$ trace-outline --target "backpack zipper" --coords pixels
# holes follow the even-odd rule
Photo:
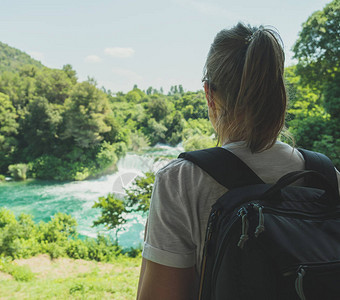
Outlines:
[[[220,212],[216,209],[217,210],[212,211],[209,217],[207,229],[206,238],[204,246],[203,258],[202,262],[200,278],[199,293],[199,300],[201,300],[203,287],[205,271],[206,271],[206,264],[208,248],[214,228],[214,223],[219,213]]]
[[[285,210],[262,206],[263,213],[270,213],[274,215],[288,216],[289,217],[300,219],[308,218],[309,219],[316,219],[321,221],[326,220],[328,220],[340,216],[340,211],[333,211],[328,213],[318,214],[310,214],[302,212],[296,211],[297,212],[293,212],[290,210]],[[258,204],[251,203],[252,206],[256,205]]]
[[[242,217],[247,215],[248,211],[247,211],[246,207],[241,207],[238,212],[231,220],[228,227],[226,229],[222,239],[222,243],[219,248],[216,256],[218,259],[215,263],[213,267],[212,274],[212,281],[215,285],[216,281],[216,278],[219,268],[221,265],[221,260],[222,258],[220,254],[225,245],[228,240],[228,234],[230,230],[236,222],[242,218]],[[216,289],[212,289],[214,294],[214,290]]]

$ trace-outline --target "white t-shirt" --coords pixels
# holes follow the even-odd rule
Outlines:
[[[181,268],[196,266],[197,274],[199,271],[207,223],[211,207],[221,195],[227,192],[226,188],[218,183],[204,171],[191,162],[183,159],[175,159],[157,173],[152,195],[145,243],[142,255],[145,259],[167,266]],[[223,146],[237,156],[244,162],[266,183],[273,183],[288,172],[303,170],[305,166],[303,157],[297,150],[282,142],[277,142],[269,149],[259,153],[252,154],[242,141]],[[340,174],[337,173],[339,183],[340,181]]]

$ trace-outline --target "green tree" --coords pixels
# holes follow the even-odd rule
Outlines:
[[[62,70],[52,69],[44,69],[43,71],[38,73],[36,77],[36,91],[37,95],[44,97],[48,100],[49,103],[64,104],[64,102],[68,96],[74,84],[72,81],[72,77],[70,78],[70,70],[67,70],[69,73]]]
[[[25,147],[25,154],[27,159],[33,159],[43,154],[52,153],[59,142],[59,138],[62,122],[63,121],[62,114],[65,108],[61,105],[52,103],[43,97],[36,97],[26,106],[26,113],[22,123],[21,136],[22,134],[21,143],[21,147]],[[24,140],[26,142],[22,144]]]
[[[172,105],[164,98],[160,98],[156,97],[149,100],[146,106],[146,110],[148,114],[152,116],[157,122],[159,122],[164,119],[167,115],[171,113],[173,109],[173,105]]]
[[[307,88],[311,88],[318,96],[316,104],[322,106],[323,109],[317,114],[313,113],[313,119],[308,119],[309,126],[304,126],[302,119],[298,117],[293,120],[290,124],[294,131],[302,131],[298,128],[304,127],[305,132],[300,135],[304,136],[305,142],[299,143],[299,146],[306,147],[312,145],[312,150],[321,150],[330,157],[337,153],[335,161],[340,161],[340,154],[338,150],[338,144],[330,142],[332,140],[337,141],[340,137],[339,125],[340,121],[340,13],[340,0],[335,0],[325,6],[324,10],[313,13],[303,25],[302,30],[296,43],[293,48],[293,50],[298,61],[296,69],[296,74],[300,76],[300,84]]]
[[[155,178],[155,174],[151,172],[147,172],[144,176],[136,178],[133,184],[130,188],[126,189],[127,196],[123,199],[119,199],[113,194],[109,194],[105,197],[100,197],[97,202],[96,201],[92,208],[99,208],[101,211],[101,215],[95,222],[94,220],[93,226],[104,225],[109,229],[116,229],[116,235],[121,225],[126,224],[125,214],[133,212],[139,212],[146,213],[149,211],[151,195]]]
[[[325,82],[333,81],[335,74],[339,72],[340,64],[340,0],[334,0],[326,5],[322,11],[317,11],[312,14],[302,26],[302,30],[299,34],[299,37],[293,48],[295,54],[294,57],[298,59],[297,71],[304,83],[308,84],[315,85],[319,88],[323,87]]]
[[[149,211],[151,195],[155,179],[155,174],[152,172],[146,172],[144,175],[136,178],[133,184],[130,188],[126,190],[127,196],[127,205],[131,211],[140,211],[144,213]]]
[[[109,194],[105,197],[99,197],[98,201],[93,205],[93,208],[101,208],[101,215],[95,222],[94,220],[93,226],[104,225],[108,229],[115,229],[120,226],[126,223],[126,219],[123,217],[123,213],[127,213],[124,200],[118,198],[112,194]]]
[[[7,95],[0,93],[0,172],[4,172],[7,166],[11,160],[11,156],[14,152],[17,141],[16,136],[18,132],[18,128],[17,117],[16,111],[12,104]]]
[[[13,105],[16,109],[20,117],[23,113],[21,114],[25,107],[33,97],[35,94],[35,77],[38,70],[35,66],[25,66],[21,68],[19,73],[15,73],[5,72],[0,76],[0,92],[1,92],[9,96],[9,98]]]
[[[72,67],[70,64],[67,64],[63,66],[62,70],[66,73],[67,76],[71,81],[74,86],[77,82],[77,78],[75,69],[74,71]]]
[[[99,143],[103,138],[103,134],[110,131],[111,127],[106,124],[105,121],[106,116],[111,112],[106,94],[99,90],[93,85],[88,82],[83,82],[77,84],[72,91],[70,97],[66,100],[65,107],[66,105],[65,120],[65,130],[63,136],[64,139],[69,138],[73,138],[76,144],[84,148],[90,147]]]

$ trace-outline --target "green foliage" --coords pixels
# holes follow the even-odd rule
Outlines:
[[[12,212],[6,209],[2,208],[0,210],[0,256],[10,256],[14,258],[26,257],[37,254],[40,248],[36,239],[37,228],[32,220],[31,216],[21,214],[17,220]]]
[[[19,164],[9,165],[8,170],[10,174],[10,176],[14,178],[14,179],[21,180],[26,180],[27,176],[28,165],[26,164],[21,163]]]
[[[62,115],[64,109],[62,105],[53,103],[48,101],[46,97],[35,97],[30,101],[26,107],[26,112],[23,120],[22,121],[22,128],[21,132],[23,137],[22,141],[27,145],[25,152],[28,153],[31,158],[36,158],[46,153],[50,153],[53,151],[53,147],[58,143],[58,137],[63,120]]]
[[[75,219],[69,215],[62,213],[56,213],[52,218],[50,222],[46,223],[39,223],[39,230],[41,234],[38,241],[44,241],[50,243],[62,242],[72,238],[76,237],[77,232],[76,230],[77,224]]]
[[[34,273],[31,271],[29,267],[25,266],[21,266],[16,264],[12,262],[8,262],[4,260],[0,260],[0,271],[12,275],[13,277],[16,281],[21,281],[25,282],[33,280],[35,277]]]
[[[8,96],[0,92],[0,172],[5,172],[7,167],[10,162],[17,143],[16,134],[17,136],[19,124],[17,122],[17,118],[18,116],[14,107]]]
[[[166,126],[161,123],[157,122],[154,118],[150,118],[147,123],[147,127],[145,127],[144,131],[149,138],[151,145],[155,145],[157,143],[165,143],[165,139],[167,130]]]
[[[63,169],[64,163],[61,159],[51,155],[43,155],[35,159],[32,163],[31,172],[32,176],[36,178],[55,179],[62,179],[63,177]]]
[[[151,172],[147,172],[143,177],[137,177],[134,182],[132,186],[128,189],[126,189],[127,196],[123,199],[119,199],[113,194],[109,194],[105,197],[100,197],[93,207],[101,209],[101,215],[98,220],[94,221],[93,226],[97,226],[103,224],[109,229],[121,229],[119,228],[122,224],[126,223],[125,214],[132,212],[132,211],[145,213],[149,211],[151,195],[155,178],[155,174]]]
[[[323,95],[323,105],[326,111],[330,114],[331,118],[337,121],[338,123],[340,120],[340,67],[337,72],[338,73],[335,73],[331,81],[327,82],[324,84]]]
[[[175,109],[179,111],[183,112],[183,115],[186,120],[193,119],[207,119],[208,117],[208,113],[206,101],[203,91],[200,91],[195,93],[193,92],[188,92],[184,94],[179,98],[177,100],[175,103]]]
[[[97,202],[96,201],[92,208],[101,208],[101,215],[98,220],[94,221],[93,226],[97,226],[103,224],[109,229],[113,229],[125,223],[126,219],[123,218],[122,214],[127,212],[125,205],[124,200],[119,199],[112,194],[108,194],[107,197],[100,197]]]
[[[313,147],[312,147],[315,151],[326,154],[333,162],[336,165],[337,169],[340,169],[340,155],[339,157],[340,149],[340,140],[336,139],[332,136],[328,135],[322,135],[320,139],[315,141],[314,140]]]
[[[209,120],[207,119],[189,119],[185,124],[184,131],[183,129],[183,134],[184,140],[186,140],[191,137],[195,135],[202,135],[211,137],[215,134],[214,130]]]
[[[18,71],[22,66],[30,64],[40,68],[44,67],[43,66],[39,61],[33,59],[27,54],[19,50],[9,46],[6,44],[0,42],[0,73],[4,72],[5,71]]]
[[[203,92],[185,92],[181,85],[172,87],[168,96],[164,95],[161,88],[159,91],[150,87],[146,93],[135,87],[126,94],[120,92],[116,94],[96,87],[96,82],[91,78],[84,82],[77,82],[76,73],[70,65],[65,65],[61,70],[42,68],[32,65],[23,65],[14,73],[8,72],[0,73],[0,125],[0,173],[7,172],[8,166],[25,162],[29,167],[28,176],[37,178],[61,180],[82,180],[99,174],[113,168],[119,158],[126,154],[127,149],[137,150],[160,143],[178,145],[183,139],[183,131],[185,127],[185,119],[207,116]]]
[[[289,121],[290,131],[294,133],[297,138],[297,144],[302,147],[306,147],[312,150],[321,151],[332,158],[338,169],[339,168],[340,154],[338,150],[338,141],[340,137],[339,125],[340,119],[340,42],[339,38],[340,32],[340,0],[332,0],[322,11],[318,11],[312,14],[304,24],[293,50],[298,61],[296,69],[292,70],[295,74],[294,84],[296,90],[313,92],[314,96],[300,94],[290,111],[291,121]],[[288,76],[291,80],[294,76]]]
[[[186,140],[183,144],[185,151],[192,151],[202,149],[210,148],[216,146],[216,142],[210,137],[196,134],[197,135],[192,136]]]
[[[327,82],[331,81],[335,73],[339,73],[340,63],[340,42],[339,38],[340,32],[340,0],[334,0],[326,5],[322,11],[317,11],[311,15],[303,25],[298,39],[293,48],[295,55],[294,57],[298,59],[298,72],[302,77],[305,84],[312,84],[321,89],[325,81]]]
[[[36,224],[32,219],[31,215],[21,214],[17,219],[12,212],[4,208],[0,208],[0,257],[8,257],[12,259],[23,258],[27,258],[42,253],[46,253],[53,259],[61,257],[68,257],[77,259],[81,259],[101,261],[111,261],[122,255],[133,257],[139,255],[141,249],[128,249],[124,251],[116,242],[113,242],[107,238],[99,235],[96,239],[88,239],[82,240],[78,238],[75,219],[69,215],[61,213],[56,213],[48,223],[42,222]]]
[[[65,104],[66,108],[65,115],[65,125],[66,129],[63,134],[63,139],[72,138],[75,142],[75,144],[83,148],[87,148],[97,144],[103,139],[102,134],[110,131],[111,129],[105,122],[105,118],[110,112],[109,104],[106,95],[89,82],[84,82],[76,85],[75,86]]]
[[[125,155],[129,141],[129,130],[121,127],[110,108],[107,95],[93,85],[94,80],[81,83],[77,83],[76,73],[69,64],[64,66],[62,70],[54,70],[46,68],[39,69],[31,65],[20,67],[18,73],[3,72],[0,77],[0,172],[4,173],[8,171],[8,166],[20,163],[27,163],[29,167],[28,176],[47,179],[66,180],[82,180],[92,176],[96,176],[116,163],[119,157]]]
[[[1,207],[0,210],[0,227],[1,229],[5,227],[7,225],[16,224],[16,220],[14,214],[10,211],[6,209]]]
[[[115,155],[116,145],[111,145],[110,143],[103,141],[105,142],[101,144],[101,148],[98,154],[97,155],[97,162],[101,169],[104,169],[109,166],[116,163],[118,159],[116,153]],[[122,153],[124,150],[123,148]]]
[[[148,115],[149,115],[157,121],[155,122],[159,122],[164,119],[167,115],[171,113],[173,109],[173,104],[164,98],[162,98],[154,97],[150,99],[146,105],[146,111]]]
[[[149,145],[150,144],[147,136],[140,132],[135,132],[130,135],[130,147],[129,145],[130,150],[135,151],[141,150],[147,148]]]
[[[139,211],[145,213],[149,211],[151,195],[155,179],[155,174],[152,172],[146,172],[143,176],[137,177],[131,187],[126,190],[127,195],[126,200],[126,204],[130,211]]]
[[[39,96],[47,99],[49,103],[58,104],[63,104],[68,96],[74,84],[71,79],[66,72],[62,70],[52,69],[48,69],[43,72],[39,72],[36,77],[36,92]]]
[[[127,93],[126,95],[126,99],[128,102],[137,103],[141,101],[145,96],[145,95],[142,91],[137,88],[134,88],[134,89]]]
[[[18,117],[16,113],[15,109],[10,100],[8,96],[2,93],[0,93],[0,139],[1,143],[0,144],[2,150],[4,147],[3,142],[5,136],[9,137],[9,136],[17,134],[18,124],[16,121],[17,117]]]

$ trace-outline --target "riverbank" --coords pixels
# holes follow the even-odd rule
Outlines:
[[[0,271],[0,299],[83,299],[104,299],[127,300],[136,298],[137,285],[138,281],[141,257],[133,258],[122,256],[117,257],[112,263],[105,263],[78,259],[60,258],[51,260],[48,255],[40,255],[27,259],[20,259],[8,264],[13,264],[24,268],[18,268],[19,272],[33,272],[33,276],[26,276],[27,281],[20,279],[20,276],[7,274],[8,272]]]
[[[102,226],[96,227],[92,227],[93,223],[100,215],[100,210],[92,208],[93,204],[101,197],[105,197],[110,193],[114,193],[123,197],[126,189],[136,176],[140,176],[151,170],[155,172],[169,161],[170,157],[175,157],[184,150],[180,145],[177,147],[171,147],[163,145],[159,145],[142,153],[127,153],[126,156],[120,159],[117,164],[118,170],[111,174],[106,175],[96,179],[86,180],[82,181],[64,182],[49,180],[6,181],[0,183],[0,192],[1,206],[11,210],[17,218],[21,213],[32,215],[35,223],[44,222],[49,222],[56,213],[61,212],[72,216],[77,222],[77,230],[81,238],[96,238],[98,234],[104,235],[114,240],[117,233],[113,230],[109,231]],[[145,216],[138,214],[132,214],[128,216],[128,221],[121,229],[118,234],[119,245],[125,248],[139,248],[143,241],[143,233],[145,225]]]

